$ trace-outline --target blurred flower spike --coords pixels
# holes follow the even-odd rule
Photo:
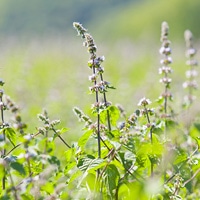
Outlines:
[[[145,97],[143,98],[139,101],[138,106],[144,106],[144,107],[151,104],[151,102],[148,98],[147,100]]]

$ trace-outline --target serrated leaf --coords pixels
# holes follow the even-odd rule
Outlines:
[[[25,175],[26,173],[24,168],[23,165],[17,162],[12,162],[10,165],[11,169],[12,168],[21,174]]]
[[[100,119],[103,124],[106,123],[106,122],[108,118],[108,113],[109,115],[109,117],[111,125],[116,126],[117,124],[117,120],[118,120],[120,116],[120,112],[116,106],[110,106],[105,110],[103,110],[100,114]]]
[[[87,131],[82,135],[78,141],[78,145],[81,147],[84,147],[92,133],[93,133],[93,130],[88,130],[90,131]]]
[[[140,145],[138,151],[137,150],[137,155],[143,154],[150,155],[150,154],[152,155],[153,154],[158,156],[161,155],[164,149],[163,144],[160,143],[155,135],[153,133],[153,141],[152,145],[151,143],[145,143]]]
[[[80,159],[77,165],[78,168],[82,171],[87,171],[91,173],[100,168],[104,166],[105,166],[106,162],[105,163],[104,159],[97,158],[85,157],[81,159]]]
[[[118,184],[119,178],[120,178],[120,174],[119,174],[118,170],[115,165],[112,164],[108,166],[106,170],[107,177],[108,179],[108,184],[110,193],[113,197],[113,190],[115,190]]]

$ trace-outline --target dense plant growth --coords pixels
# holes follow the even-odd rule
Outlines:
[[[199,134],[200,130],[200,123],[197,115],[193,116],[191,109],[194,105],[194,101],[198,101],[195,97],[197,71],[196,70],[197,62],[195,58],[196,51],[194,47],[192,34],[188,29],[185,33],[187,65],[189,69],[186,73],[187,81],[182,85],[188,90],[178,109],[171,93],[171,83],[172,63],[168,24],[163,21],[161,30],[160,67],[158,71],[161,76],[160,81],[163,86],[163,90],[158,98],[152,101],[144,96],[138,103],[138,109],[126,112],[122,105],[109,103],[109,91],[114,88],[109,82],[104,79],[104,69],[103,64],[105,57],[97,55],[97,47],[93,38],[81,24],[74,22],[74,27],[82,38],[89,54],[88,67],[92,70],[88,80],[92,83],[89,88],[90,94],[94,96],[94,101],[91,105],[90,113],[84,113],[78,106],[72,109],[83,124],[82,134],[78,141],[69,144],[62,136],[69,130],[65,128],[57,128],[60,120],[51,120],[46,111],[38,115],[39,120],[44,124],[32,133],[27,133],[26,125],[20,116],[18,106],[0,89],[0,114],[1,118],[0,131],[0,151],[1,155],[0,162],[0,199],[48,200],[59,199],[116,199],[139,200],[184,199],[200,199],[200,193],[198,189],[200,185],[200,156],[199,152],[200,142]],[[60,148],[55,145],[55,140],[59,140],[61,145],[66,149],[63,153],[63,157],[55,156],[55,148]],[[186,122],[181,118],[186,112]],[[0,81],[1,88],[5,82]],[[155,85],[159,82],[155,80]]]

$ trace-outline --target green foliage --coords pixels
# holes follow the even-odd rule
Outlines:
[[[92,85],[89,87],[91,96],[94,96],[94,102],[87,114],[77,107],[73,109],[80,121],[84,123],[81,136],[76,142],[68,142],[67,135],[71,131],[75,134],[76,129],[72,130],[60,125],[60,120],[51,120],[46,110],[37,117],[43,124],[30,133],[27,130],[27,126],[23,121],[18,108],[13,101],[4,94],[3,90],[0,90],[0,152],[1,156],[0,161],[0,199],[25,199],[29,200],[36,199],[129,199],[153,200],[166,199],[199,199],[200,195],[197,189],[200,185],[200,163],[199,150],[200,142],[199,136],[200,130],[198,114],[194,115],[191,111],[194,102],[193,99],[187,107],[180,106],[181,111],[172,108],[174,103],[169,92],[172,88],[170,74],[172,69],[167,65],[171,63],[168,35],[168,27],[165,21],[162,28],[162,46],[160,52],[165,57],[160,61],[163,66],[159,69],[164,75],[160,81],[164,86],[164,93],[161,91],[161,97],[153,102],[146,98],[141,98],[135,111],[129,111],[128,115],[120,104],[114,105],[108,101],[108,96],[114,88],[104,79],[103,56],[97,57],[97,47],[93,38],[80,23],[73,24],[82,38],[90,56],[88,68],[93,72],[89,79]],[[180,119],[184,111],[193,116],[193,120],[184,121]],[[194,52],[188,61],[193,62]],[[55,150],[65,149],[60,154]]]

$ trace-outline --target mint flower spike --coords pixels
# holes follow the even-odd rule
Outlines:
[[[172,100],[172,95],[169,90],[172,80],[169,76],[172,72],[171,66],[170,66],[172,62],[173,62],[171,56],[170,58],[171,53],[171,49],[170,45],[171,43],[168,39],[169,32],[169,28],[168,23],[164,21],[161,25],[161,47],[159,51],[162,57],[160,61],[161,66],[159,69],[159,74],[163,75],[162,76],[160,79],[160,84],[161,82],[164,86],[164,91],[159,98],[160,99],[164,100],[163,102],[162,109],[160,110],[164,111],[164,113],[167,117],[168,113],[168,109],[169,105],[168,104],[168,100]]]
[[[74,22],[73,25],[73,27],[77,30],[78,34],[79,35],[83,38],[85,38],[85,34],[87,31],[87,29],[86,29],[82,26],[83,25],[77,22]]]
[[[189,68],[186,72],[186,76],[187,80],[183,83],[183,88],[185,88],[188,90],[188,94],[184,97],[184,101],[183,106],[189,107],[187,106],[189,106],[193,103],[196,98],[197,97],[193,95],[195,89],[196,90],[198,87],[197,82],[195,79],[196,76],[197,78],[198,73],[196,70],[197,65],[198,67],[198,63],[197,60],[193,57],[195,57],[197,51],[196,50],[193,46],[193,35],[191,31],[190,30],[186,30],[184,33],[185,42],[186,46],[186,57],[187,59],[186,64]]]
[[[90,55],[89,61],[87,62],[88,66],[92,71],[92,75],[89,76],[89,81],[90,81],[94,84],[88,89],[92,92],[91,93],[95,94],[95,102],[92,106],[92,113],[97,113],[97,120],[96,125],[97,123],[97,128],[96,135],[97,133],[98,154],[98,158],[101,158],[101,142],[102,140],[104,144],[104,142],[101,136],[101,134],[100,113],[104,110],[106,111],[107,119],[108,132],[109,132],[111,136],[111,125],[110,112],[107,108],[111,105],[110,104],[107,100],[106,92],[110,89],[114,89],[114,87],[110,86],[110,83],[104,80],[103,75],[104,69],[101,65],[105,58],[104,56],[98,57],[96,51],[97,53],[97,47],[93,38],[92,35],[87,32],[87,31],[80,23],[74,22],[73,24],[74,28],[78,31],[78,35],[81,35],[84,40],[83,45],[88,48],[87,49],[87,50]],[[82,113],[76,109],[75,111],[77,115],[78,113],[79,119],[82,115]],[[101,96],[103,97],[103,102],[99,101]],[[99,170],[97,172],[99,175]]]
[[[138,106],[146,106],[151,104],[151,102],[148,98],[147,100],[145,97],[143,98],[139,101]]]
[[[167,22],[165,20],[163,23],[162,21],[161,30],[161,42],[162,42],[164,38],[165,40],[166,36],[168,36],[169,32],[169,27]]]
[[[188,48],[192,48],[193,46],[193,35],[191,31],[190,30],[186,30],[184,33],[185,43],[186,41],[186,47]]]
[[[93,55],[92,60],[94,56],[95,57],[96,57],[95,53],[97,50],[97,46],[96,46],[93,38],[89,33],[85,33],[84,36],[86,40],[86,41],[82,44],[88,48],[88,52]]]

